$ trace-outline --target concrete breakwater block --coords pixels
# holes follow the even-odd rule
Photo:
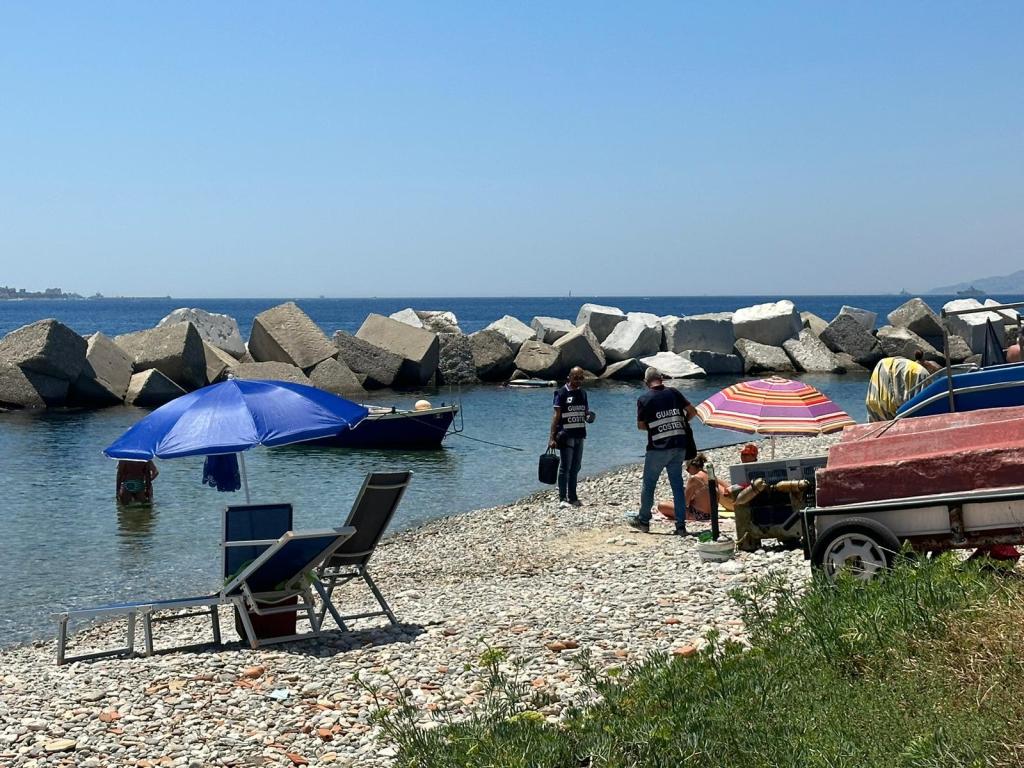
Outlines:
[[[517,318],[510,315],[506,315],[486,326],[484,330],[496,331],[504,337],[515,353],[517,353],[525,341],[536,339],[535,331]]]
[[[515,367],[514,362],[516,353],[503,334],[496,330],[480,330],[470,335],[469,339],[477,376],[484,381],[502,381],[507,379],[512,373]]]
[[[561,379],[566,374],[568,369],[562,363],[561,349],[532,339],[523,343],[515,358],[514,365],[516,369],[525,373],[528,378],[553,379]]]
[[[538,340],[548,344],[552,344],[563,336],[576,330],[576,326],[569,320],[544,316],[536,316],[531,320],[530,327],[534,332],[536,340]]]
[[[639,320],[632,320],[628,319],[616,325],[600,345],[604,357],[610,362],[618,362],[632,358],[641,358],[657,354],[661,351],[662,333],[660,325],[654,326]]]
[[[829,449],[828,465],[817,473],[817,502],[820,507],[884,499],[1019,485],[1021,468],[1024,464],[1024,406],[965,412],[899,420],[887,431],[881,432],[882,424],[862,425],[845,429],[841,441]]]
[[[364,388],[354,372],[343,362],[333,358],[328,358],[315,366],[309,375],[309,379],[314,386],[329,392],[344,396],[357,396],[366,392]]]
[[[887,319],[892,326],[906,328],[920,336],[926,338],[942,336],[942,327],[939,316],[920,298],[916,297],[908,300],[887,315]]]
[[[576,326],[589,325],[599,343],[603,342],[617,325],[626,320],[625,313],[619,308],[589,303],[585,303],[579,310],[576,321]]]
[[[437,334],[447,333],[462,334],[456,315],[452,312],[444,310],[416,310],[412,308],[406,308],[388,316],[391,318],[417,328],[421,328]]]
[[[125,397],[125,404],[146,408],[156,408],[185,394],[187,392],[155,367],[132,375]]]
[[[15,364],[0,359],[0,408],[9,409],[30,409],[45,408],[47,404],[43,397],[23,370]]]
[[[132,361],[134,373],[139,373],[151,369],[157,370],[184,390],[189,391],[206,385],[206,359],[202,339],[192,322],[184,322],[117,336],[113,339]]]
[[[874,336],[861,325],[853,316],[846,314],[839,314],[821,334],[820,338],[832,352],[849,354],[858,365],[870,369],[884,356],[884,352]]]
[[[929,343],[908,328],[886,325],[878,330],[876,338],[886,356],[897,356],[914,359],[915,353],[920,351],[925,359],[940,363],[944,361],[942,354]]]
[[[803,328],[797,339],[789,339],[783,343],[783,349],[798,370],[808,372],[843,373],[845,369],[833,352],[808,328]]]
[[[403,362],[402,356],[340,330],[333,335],[333,342],[338,351],[338,356],[356,375],[361,384],[368,389],[384,388],[392,386],[398,378]]]
[[[608,364],[600,378],[617,380],[634,381],[642,379],[647,368],[636,358]]]
[[[239,363],[233,370],[233,374],[236,378],[251,380],[270,380],[283,381],[312,386],[312,381],[299,367],[286,363],[270,361],[271,362]]]
[[[85,340],[69,327],[54,319],[44,319],[16,329],[0,339],[0,360],[15,364],[23,369],[70,382],[76,380],[85,363],[87,344]]]
[[[735,310],[732,320],[736,339],[745,339],[769,346],[780,347],[785,340],[797,337],[802,326],[802,321],[792,301],[782,300],[783,301],[755,305]]]
[[[601,372],[606,364],[606,355],[589,326],[584,325],[558,339],[552,346],[560,352],[560,362],[566,373],[573,367],[577,366],[595,374]]]
[[[89,405],[113,405],[123,402],[133,373],[132,360],[114,341],[102,333],[98,332],[90,336],[87,343],[86,361],[77,379],[72,384],[69,396],[74,402]]]
[[[156,327],[160,327],[181,322],[192,322],[204,341],[236,358],[240,358],[246,351],[237,321],[233,318],[225,314],[212,313],[199,308],[177,308],[162,319]]]
[[[786,352],[782,347],[763,344],[747,339],[740,338],[736,341],[735,348],[742,359],[745,373],[752,374],[766,372],[795,372],[794,366]]]
[[[664,321],[664,346],[666,351],[680,353],[689,350],[701,350],[726,354],[733,354],[736,337],[733,321],[734,313],[723,312],[701,314],[675,318],[669,318]]]
[[[974,354],[980,354],[984,350],[988,321],[991,321],[1000,345],[1005,348],[1005,318],[997,312],[990,311],[962,315],[952,316],[945,319],[948,328],[965,340]],[[975,299],[958,299],[946,303],[942,308],[947,311],[984,308],[983,304]]]
[[[661,372],[664,377],[671,378],[683,379],[690,378],[704,378],[707,374],[699,365],[678,354],[670,352],[659,352],[661,353],[639,359],[645,370],[650,366]]]
[[[337,354],[337,349],[312,319],[293,302],[287,302],[259,313],[254,319],[248,346],[248,350],[255,362],[279,362],[293,365],[307,372],[319,363]]]
[[[852,316],[856,320],[869,332],[873,332],[877,322],[877,313],[872,311],[847,305],[843,305],[838,314],[844,314]]]
[[[800,313],[801,321],[804,329],[810,330],[813,335],[817,337],[824,331],[828,324],[826,320],[811,312],[805,311]]]
[[[436,376],[438,385],[453,384],[471,384],[479,381],[476,371],[476,366],[473,354],[473,346],[469,337],[459,333],[439,333],[438,337],[439,345],[439,359]]]
[[[423,385],[429,383],[436,373],[439,357],[439,342],[436,334],[422,329],[416,328],[372,312],[364,321],[356,334],[357,337],[400,356],[403,361],[396,384]]]
[[[703,369],[709,376],[716,375],[735,375],[742,374],[744,370],[744,360],[738,355],[705,350],[687,350],[679,353],[683,358],[691,361]]]
[[[206,360],[207,370],[207,382],[212,384],[218,381],[232,371],[239,361],[227,352],[204,341],[204,352]]]

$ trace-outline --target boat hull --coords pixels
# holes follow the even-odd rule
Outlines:
[[[1024,405],[1024,362],[993,366],[972,372],[957,373],[952,376],[955,408],[957,412]],[[944,375],[939,375],[915,396],[901,405],[897,412],[898,417],[921,416],[931,416],[949,412],[948,382]]]
[[[391,410],[386,412],[373,411],[353,429],[347,429],[335,436],[313,441],[309,444],[327,447],[390,449],[436,449],[440,447],[458,411],[458,406],[446,406],[422,411]]]

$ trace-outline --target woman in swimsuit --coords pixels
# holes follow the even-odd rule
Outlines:
[[[152,504],[153,490],[152,481],[158,476],[159,472],[153,461],[135,461],[123,460],[118,462],[116,481],[116,499],[121,504]]]

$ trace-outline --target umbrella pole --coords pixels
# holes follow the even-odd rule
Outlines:
[[[240,466],[241,477],[245,493],[246,504],[250,504],[250,495],[244,457],[244,452],[239,452],[238,454]]]

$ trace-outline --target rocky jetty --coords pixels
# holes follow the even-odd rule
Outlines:
[[[830,321],[799,310],[789,299],[739,308],[732,312],[663,316],[595,304],[583,304],[575,319],[535,316],[529,324],[508,314],[469,336],[462,332],[457,316],[449,310],[406,308],[389,316],[370,314],[355,334],[338,330],[331,338],[293,301],[267,309],[255,318],[246,344],[235,319],[196,308],[178,308],[153,327],[111,338],[99,333],[83,337],[57,320],[47,319],[16,329],[0,340],[0,409],[28,409],[65,406],[98,407],[127,403],[149,407],[227,377],[276,377],[310,384],[353,398],[370,389],[505,382],[512,378],[561,379],[574,365],[585,369],[591,379],[640,380],[647,365],[661,367],[667,376],[681,378],[804,372],[867,372],[884,356],[912,357],[918,351],[929,361],[959,363],[976,358],[989,320],[1007,344],[1017,339],[1016,312],[990,312],[947,319],[948,351],[944,346],[942,319],[923,299],[914,297],[887,315],[888,324],[876,329],[877,313],[847,305]],[[945,310],[984,306],[972,298],[947,303]]]
[[[741,552],[723,565],[701,561],[695,540],[671,536],[673,524],[656,516],[650,535],[631,531],[623,518],[639,504],[640,468],[635,466],[580,480],[581,508],[559,510],[555,491],[542,491],[510,504],[442,519],[386,539],[374,557],[371,573],[402,623],[398,628],[377,620],[354,621],[346,634],[329,625],[322,638],[251,650],[236,639],[228,610],[220,615],[226,646],[162,653],[152,657],[104,659],[55,666],[53,640],[0,651],[0,766],[113,766],[391,766],[396,753],[372,717],[378,706],[406,700],[425,729],[447,718],[459,719],[480,707],[487,680],[478,660],[486,649],[504,649],[516,678],[552,697],[540,714],[554,724],[584,689],[578,657],[587,652],[597,670],[620,667],[654,652],[687,655],[702,647],[709,630],[746,643],[741,613],[729,593],[764,577],[780,579],[798,590],[811,574],[801,552],[776,549]],[[157,648],[209,639],[209,620],[196,617],[155,625]],[[74,636],[73,641],[104,648],[123,638],[123,623],[98,625]],[[777,457],[820,454],[833,439],[778,439]],[[721,474],[739,458],[734,446],[707,452]],[[346,609],[357,613],[370,606],[367,590],[345,590]],[[663,478],[655,498],[672,496]]]

